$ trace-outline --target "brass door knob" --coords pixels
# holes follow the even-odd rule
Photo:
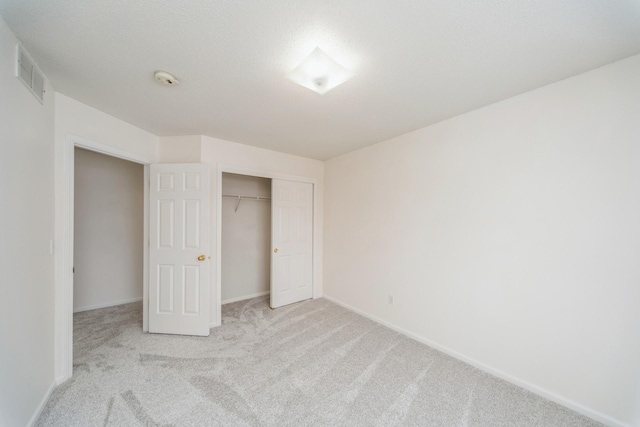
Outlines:
[[[278,248],[275,248],[274,251],[274,253],[278,253]]]
[[[202,255],[198,256],[197,260],[200,261],[204,261],[206,257],[204,256],[206,255]]]

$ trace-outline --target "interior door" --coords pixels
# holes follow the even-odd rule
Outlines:
[[[209,336],[210,249],[210,235],[209,231],[210,213],[210,184],[208,164],[155,164],[150,166],[150,211],[149,292],[149,332],[157,333]]]
[[[274,308],[312,298],[313,294],[312,285],[313,270],[312,265],[313,221],[313,184],[305,183],[272,179],[272,243],[271,266],[271,307]]]

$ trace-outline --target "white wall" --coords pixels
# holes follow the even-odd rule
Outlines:
[[[168,137],[163,137],[159,138],[159,161],[162,163],[199,163],[201,154],[201,141],[202,137],[199,135],[192,135],[190,136]]]
[[[225,197],[222,201],[222,250],[221,254],[222,294],[222,303],[241,300],[259,294],[263,294],[270,291],[271,228],[271,203],[266,201],[242,200],[235,211],[237,201]],[[271,198],[271,179],[243,175],[223,173],[222,178],[222,194],[229,195],[257,196]]]
[[[72,179],[72,167],[69,153],[73,152],[69,135],[77,136],[112,151],[126,153],[149,162],[159,162],[159,137],[61,94],[57,93],[55,101],[55,227],[56,259],[55,298],[56,315],[55,325],[56,379],[60,382],[70,374],[67,362],[71,347],[70,332],[72,319],[71,315],[72,307],[65,307],[69,290],[66,285],[72,266],[71,248],[67,244],[70,240],[69,223],[72,215],[68,207],[73,196],[69,191],[69,179]]]
[[[55,106],[56,110],[56,125],[55,129],[56,137],[56,153],[58,153],[60,146],[64,144],[66,134],[72,134],[95,142],[126,151],[157,162],[159,158],[159,138],[155,135],[62,94],[57,93]]]
[[[144,170],[143,165],[87,150],[75,148],[74,233],[74,288],[73,303],[74,311],[82,311],[141,300],[143,295],[143,224]]]
[[[44,105],[39,102],[15,76],[15,51],[17,40],[0,17],[0,161],[0,220],[2,224],[0,252],[0,271],[3,275],[0,290],[0,426],[23,426],[28,423],[54,384],[54,306],[53,302],[54,260],[50,252],[50,241],[54,235],[53,139],[54,127],[54,91],[47,81]]]
[[[541,393],[554,394],[556,399],[610,423],[621,422],[640,425],[638,403],[640,376],[640,55],[330,160],[325,163],[325,294],[448,350]],[[395,306],[388,305],[388,294],[395,296]]]

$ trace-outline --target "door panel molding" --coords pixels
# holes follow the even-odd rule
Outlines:
[[[210,255],[211,251],[209,226],[210,210],[210,180],[208,164],[198,163],[182,164],[152,164],[150,168],[150,250],[150,281],[157,285],[150,288],[149,297],[149,332],[188,335],[209,336]]]

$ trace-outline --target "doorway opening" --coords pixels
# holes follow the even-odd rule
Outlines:
[[[73,376],[73,322],[74,312],[73,293],[74,242],[74,212],[75,208],[74,187],[75,151],[76,147],[141,164],[144,172],[143,181],[143,253],[142,266],[143,276],[142,280],[143,288],[143,331],[148,331],[148,260],[149,253],[147,244],[149,237],[149,166],[153,160],[145,156],[137,154],[70,134],[66,134],[65,141],[64,156],[62,160],[62,173],[64,180],[63,191],[59,194],[60,204],[58,221],[60,225],[58,240],[61,244],[56,249],[57,274],[56,279],[56,320],[55,331],[56,353],[56,383],[60,384]]]
[[[73,308],[74,313],[141,301],[143,297],[143,248],[144,226],[144,165],[77,147],[74,151],[74,265]]]
[[[222,173],[221,232],[222,247],[221,260],[221,275],[222,279],[221,300],[222,305],[270,294],[271,258],[271,179],[247,175],[228,173]]]
[[[144,278],[145,176],[144,165],[116,157],[74,146],[73,246],[73,357],[76,362],[103,342],[124,319],[138,323],[142,328]],[[109,328],[105,328],[105,322],[109,323]]]

